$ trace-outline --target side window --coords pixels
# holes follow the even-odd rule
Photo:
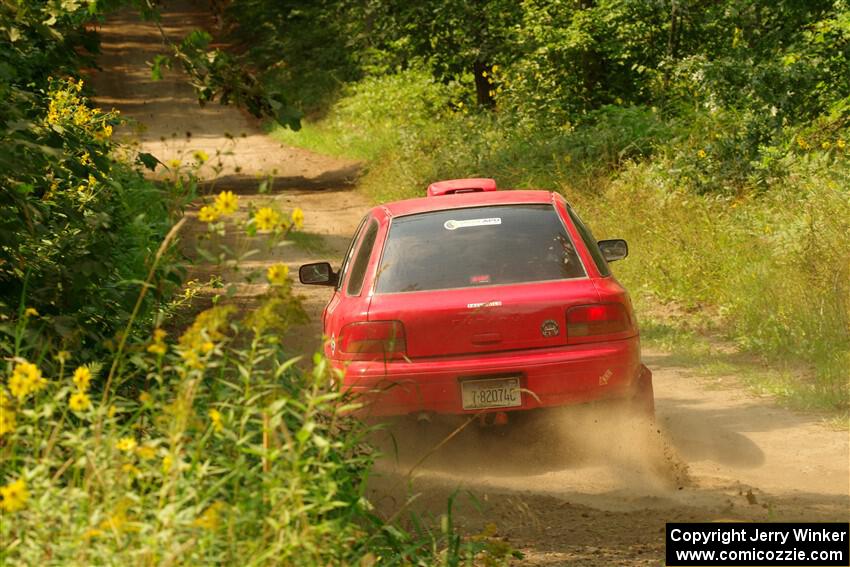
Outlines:
[[[352,238],[343,260],[336,289],[340,290],[350,265],[355,246],[362,232],[368,218],[367,214],[360,222]]]
[[[581,220],[571,207],[567,206],[569,214],[586,247],[590,253],[596,265],[601,276],[605,277],[609,276],[611,272],[607,262],[604,258],[595,238],[593,236],[590,230]]]
[[[361,291],[367,267],[375,244],[378,231],[378,223],[373,219],[370,223],[352,263],[351,274],[346,291],[348,295],[359,295]]]

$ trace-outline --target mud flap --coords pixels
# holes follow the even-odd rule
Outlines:
[[[655,416],[654,393],[652,379],[652,373],[645,365],[641,364],[637,381],[637,387],[633,399],[633,406],[636,411],[654,421]]]

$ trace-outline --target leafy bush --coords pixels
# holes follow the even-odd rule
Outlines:
[[[158,187],[144,180],[141,174],[129,164],[115,159],[111,133],[118,120],[116,113],[92,109],[81,93],[83,83],[75,80],[54,80],[45,94],[34,96],[30,108],[15,108],[22,113],[0,131],[0,185],[5,196],[0,207],[0,280],[3,284],[0,304],[6,310],[18,309],[19,304],[37,311],[45,340],[57,341],[69,347],[89,349],[104,339],[111,338],[130,314],[139,288],[132,282],[144,276],[147,261],[168,227],[169,217],[166,201],[173,198],[165,187]]]

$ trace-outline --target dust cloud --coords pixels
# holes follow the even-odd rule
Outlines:
[[[433,480],[478,492],[499,489],[521,492],[529,490],[560,497],[591,495],[611,499],[611,508],[619,508],[619,495],[653,497],[683,489],[690,483],[687,466],[678,456],[661,427],[645,418],[630,413],[615,405],[601,404],[509,414],[509,424],[482,426],[477,418],[435,419],[427,423],[405,418],[384,423],[372,438],[383,455],[377,466],[382,478],[376,482],[379,491],[403,482],[416,486],[416,482]]]

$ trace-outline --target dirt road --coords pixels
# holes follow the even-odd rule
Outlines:
[[[526,554],[528,565],[660,564],[664,552],[663,532],[666,521],[763,520],[848,520],[850,505],[850,460],[848,432],[826,428],[817,416],[791,412],[746,392],[733,377],[699,378],[690,368],[675,366],[664,353],[647,352],[644,358],[655,374],[658,421],[656,428],[632,428],[607,414],[575,413],[542,428],[516,428],[501,432],[468,428],[410,473],[425,447],[442,439],[440,428],[407,427],[399,432],[403,454],[383,460],[372,483],[371,495],[381,511],[392,513],[412,495],[419,495],[409,508],[438,516],[445,511],[447,497],[456,492],[456,520],[468,532],[483,531],[488,524]],[[255,122],[236,110],[215,105],[199,108],[192,92],[176,71],[153,83],[146,62],[162,49],[159,30],[128,13],[111,18],[103,27],[102,71],[91,74],[101,107],[115,107],[142,126],[119,132],[162,160],[187,159],[200,149],[212,157],[200,171],[220,189],[235,189],[244,204],[272,202],[283,211],[299,205],[304,211],[307,237],[252,257],[250,264],[260,269],[279,260],[293,267],[312,258],[338,260],[368,203],[352,186],[358,165],[279,144],[265,135]],[[175,40],[196,27],[212,26],[205,13],[206,4],[167,2],[162,27]],[[312,348],[319,338],[318,314],[327,298],[327,291],[303,289],[314,322],[294,334],[293,350]],[[244,281],[239,274],[226,274],[226,278],[240,283],[236,299],[247,309],[264,284]],[[195,218],[193,208],[185,238],[188,243],[203,227]],[[272,176],[274,190],[263,195],[256,191],[259,178]],[[217,267],[200,265],[194,269],[199,277],[216,272]]]
[[[102,53],[98,60],[100,70],[90,72],[87,80],[97,94],[94,101],[103,108],[117,108],[128,123],[116,131],[116,137],[136,150],[153,154],[165,165],[179,160],[184,170],[191,168],[200,178],[207,197],[199,199],[187,210],[188,222],[180,233],[181,244],[191,257],[200,235],[206,232],[206,224],[197,220],[198,209],[218,191],[231,190],[239,195],[241,213],[236,218],[244,218],[246,209],[270,206],[286,214],[296,205],[305,211],[304,227],[296,243],[292,239],[270,249],[265,238],[248,238],[230,232],[223,242],[234,250],[256,252],[239,265],[239,271],[203,263],[190,267],[189,278],[204,284],[212,276],[220,276],[224,282],[237,284],[233,299],[249,309],[266,288],[264,274],[267,267],[283,261],[295,275],[299,265],[314,258],[322,259],[341,256],[369,203],[353,189],[360,165],[356,163],[281,145],[264,133],[258,120],[234,108],[211,104],[201,107],[181,71],[165,72],[162,80],[152,81],[149,63],[158,54],[168,54],[160,30],[152,22],[143,22],[132,9],[113,15],[99,30],[102,40]],[[193,29],[215,30],[206,2],[182,0],[163,3],[161,30],[171,40],[178,42]],[[314,321],[322,311],[323,290],[303,286],[298,292],[307,297],[305,306]],[[299,331],[292,334],[292,353],[316,347],[320,330],[311,326],[312,336]],[[202,295],[224,293],[224,287],[201,286]],[[161,165],[153,176],[168,177],[174,173]],[[261,194],[258,189],[261,182],[269,182],[270,191]],[[209,158],[196,169],[198,151]]]

